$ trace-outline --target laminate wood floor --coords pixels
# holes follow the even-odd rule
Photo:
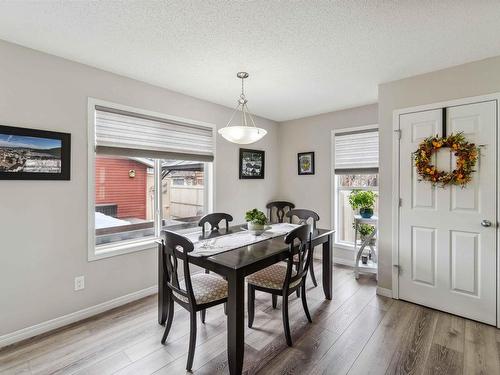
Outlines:
[[[500,331],[493,327],[405,302],[377,296],[375,280],[368,278],[354,279],[352,269],[334,267],[334,298],[331,302],[324,299],[321,285],[314,289],[308,279],[308,298],[313,324],[308,324],[299,299],[292,297],[290,303],[290,319],[294,344],[292,348],[286,346],[282,326],[280,303],[277,310],[272,309],[270,295],[257,292],[254,328],[246,330],[246,343],[244,373],[250,374],[500,374]],[[188,344],[189,324],[188,314],[182,309],[176,308],[173,325],[166,346],[159,344],[164,329],[157,324],[156,296],[151,296],[66,327],[0,350],[0,374],[184,374]],[[194,374],[227,374],[226,339],[226,319],[221,306],[207,310],[206,325],[199,323],[196,350],[193,369]],[[318,262],[315,267],[317,279],[321,281],[321,266]]]

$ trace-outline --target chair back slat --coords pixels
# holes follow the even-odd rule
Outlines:
[[[161,234],[162,240],[163,263],[162,267],[166,276],[166,281],[167,285],[170,289],[187,298],[190,304],[194,305],[196,303],[192,286],[188,255],[194,248],[193,244],[188,238],[168,230],[162,230]],[[184,290],[179,281],[179,258],[183,263],[183,268],[185,288]]]
[[[224,220],[225,221],[226,231],[230,230],[229,229],[229,222],[233,222],[233,218],[230,214],[224,213],[211,213],[204,216],[199,220],[198,225],[202,227],[202,234],[205,235],[205,227],[207,223],[210,225],[210,231],[218,231],[220,226],[220,222]]]
[[[298,220],[298,224],[307,224],[310,219],[312,222],[312,230],[316,230],[316,224],[320,219],[319,215],[315,212],[311,210],[305,209],[292,209],[286,213],[286,215],[290,220],[291,223],[292,221],[295,216]]]
[[[275,212],[276,222],[279,223],[283,223],[285,218],[285,214],[294,208],[296,207],[293,203],[285,201],[272,201],[274,202],[270,202],[265,206],[268,210],[268,217],[271,222],[274,222],[272,218],[273,218],[273,212]]]
[[[290,285],[301,279],[306,277],[311,260],[312,252],[312,238],[310,225],[304,224],[288,233],[285,237],[285,243],[289,245],[289,256],[287,260],[287,270],[284,283],[285,292],[289,289]],[[294,256],[298,255],[298,262],[294,261]],[[296,272],[294,275],[292,271],[297,264]]]

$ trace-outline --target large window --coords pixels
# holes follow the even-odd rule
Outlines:
[[[152,247],[162,228],[185,233],[194,230],[200,217],[210,210],[212,193],[211,176],[213,153],[213,127],[202,124],[170,119],[99,105],[91,101],[91,110],[94,114],[93,132],[95,143],[90,150],[89,165],[94,177],[89,196],[89,219],[90,223],[89,258],[93,259]]]
[[[354,240],[354,235],[353,222],[355,213],[349,204],[349,194],[354,190],[369,190],[378,192],[378,129],[374,126],[370,127],[335,132],[333,141],[334,145],[335,197],[334,197],[336,237],[336,244],[341,246],[352,247]],[[374,214],[378,215],[378,197],[374,210]]]

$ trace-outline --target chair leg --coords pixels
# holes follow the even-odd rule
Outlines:
[[[193,362],[196,343],[197,330],[196,313],[197,312],[191,312],[190,315],[190,336],[188,353],[188,357],[186,366],[186,370],[191,371],[192,366]]]
[[[288,308],[288,295],[283,295],[282,304],[282,317],[285,334],[286,341],[288,346],[292,346],[292,340],[291,336],[289,323]]]
[[[247,301],[248,307],[247,305],[248,313],[248,327],[251,329],[254,321],[255,307],[255,291],[254,287],[250,284],[249,283],[247,288],[248,292],[248,297]]]
[[[296,293],[297,298],[300,298],[300,288],[297,288]],[[299,270],[299,264],[297,263],[296,262],[295,266],[297,273]]]
[[[306,297],[305,279],[304,279],[301,286],[302,289],[301,294],[303,308],[307,318],[310,323],[312,323],[312,320],[308,309]]]
[[[312,260],[311,258],[310,268],[309,266],[310,270],[311,279],[315,287],[317,287],[318,284],[317,283],[314,271],[314,265]]]
[[[174,313],[174,301],[170,301],[168,308],[168,311],[167,322],[166,322],[164,334],[161,340],[161,344],[165,344],[167,338],[172,324]]]
[[[200,315],[201,323],[204,324],[205,324],[206,310],[207,309],[204,309],[200,311]]]
[[[277,295],[274,295],[273,293],[272,298],[272,305],[273,309],[276,309],[277,305]]]

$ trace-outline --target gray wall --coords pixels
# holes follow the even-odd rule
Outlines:
[[[91,97],[176,116],[213,123],[223,127],[231,114],[231,109],[49,55],[0,41],[0,124],[68,132],[72,133],[72,181],[0,181],[0,335],[8,333],[134,292],[156,284],[156,255],[154,249],[91,262],[87,262],[87,98]],[[266,180],[238,180],[238,147],[217,137],[216,182],[216,210],[231,212],[236,221],[242,222],[245,210],[255,207],[264,208],[267,201],[275,198],[278,186],[278,124],[258,117],[258,123],[269,131],[268,136],[251,147],[266,150]],[[78,292],[73,292],[73,278],[78,275],[86,275],[86,289]],[[235,100],[239,93],[235,85]]]
[[[486,94],[500,92],[500,57],[495,57],[421,75],[379,85],[379,108],[380,144],[380,221],[379,244],[380,248],[379,279],[379,286],[390,289],[392,288],[391,274],[392,250],[392,215],[391,211],[392,187],[392,144],[393,140],[392,121],[393,110],[397,109]]]
[[[319,225],[323,227],[333,227],[331,220],[331,208],[333,204],[331,192],[331,130],[359,126],[377,124],[377,103],[360,107],[323,114],[280,123],[279,130],[280,154],[280,198],[294,202],[298,208],[308,208],[317,212],[321,219]],[[297,175],[297,152],[315,151],[315,175]],[[335,248],[335,258],[347,261],[352,260],[354,252]]]

